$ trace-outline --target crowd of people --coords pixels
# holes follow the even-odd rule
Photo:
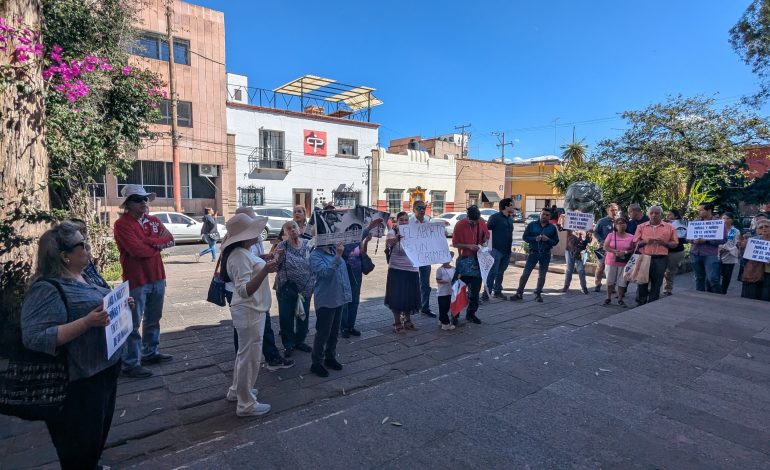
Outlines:
[[[25,347],[52,355],[66,354],[70,380],[61,414],[46,422],[63,468],[96,468],[112,421],[118,375],[139,379],[154,374],[146,365],[172,361],[173,357],[160,351],[160,329],[166,282],[161,252],[174,245],[174,238],[158,218],[149,215],[149,204],[156,196],[137,185],[126,185],[122,191],[124,212],[114,225],[114,237],[119,249],[124,280],[129,283],[132,329],[120,351],[108,359],[103,328],[110,322],[102,300],[111,291],[92,264],[83,222],[65,220],[41,236],[36,271],[22,310],[22,334]],[[226,223],[227,232],[217,258],[216,220],[207,208],[202,234],[209,246],[195,257],[210,254],[222,281],[233,322],[235,355],[232,383],[224,397],[235,403],[238,417],[260,416],[270,411],[270,404],[258,402],[256,384],[263,357],[268,371],[293,367],[296,352],[310,353],[311,372],[323,378],[344,368],[337,356],[338,337],[360,336],[356,321],[364,276],[375,267],[367,252],[372,230],[385,222],[378,218],[364,228],[361,243],[317,246],[305,235],[309,217],[303,206],[297,206],[269,252],[265,252],[262,235],[267,221],[248,207],[240,208]],[[567,268],[562,291],[568,292],[573,274],[577,273],[582,294],[589,294],[585,268],[591,250],[598,261],[593,288],[598,293],[606,277],[607,296],[603,303],[624,306],[628,283],[626,268],[634,254],[649,255],[649,281],[638,286],[635,301],[641,305],[673,294],[674,280],[688,247],[697,290],[725,295],[738,264],[744,297],[770,301],[770,264],[744,260],[741,255],[751,237],[770,241],[770,220],[761,212],[743,234],[734,225],[734,214],[723,212],[724,232],[720,239],[687,239],[687,228],[678,211],[651,206],[645,214],[639,204],[631,204],[624,214],[614,202],[589,231],[567,231],[565,254]],[[526,263],[513,296],[503,295],[503,281],[513,253],[513,201],[507,197],[499,202],[499,212],[484,220],[478,207],[467,207],[467,216],[456,224],[451,243],[457,253],[456,263],[448,259],[435,271],[438,299],[438,320],[442,330],[452,330],[458,325],[458,312],[451,312],[453,285],[459,280],[467,287],[466,321],[479,325],[479,304],[494,298],[520,301],[534,267],[540,268],[533,298],[541,303],[552,251],[560,242],[561,225],[550,207],[542,210],[537,220],[527,224],[522,237],[528,246]],[[387,268],[384,304],[393,314],[393,330],[398,336],[417,329],[412,315],[437,316],[430,308],[432,266],[415,266],[402,244],[400,225],[430,223],[423,200],[415,202],[412,214],[400,211],[385,232]],[[275,291],[283,351],[279,350],[269,316],[273,306],[271,289]],[[488,251],[494,261],[485,279],[479,264],[479,250]],[[315,336],[312,345],[307,344],[311,300],[315,311]],[[716,217],[710,204],[698,206],[699,220],[712,220]]]

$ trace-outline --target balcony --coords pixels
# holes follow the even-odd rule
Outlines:
[[[249,166],[249,173],[265,171],[278,171],[289,172],[291,164],[291,152],[281,149],[257,147],[251,153],[248,158]]]

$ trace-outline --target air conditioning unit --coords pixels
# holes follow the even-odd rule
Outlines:
[[[199,175],[206,177],[216,177],[218,173],[217,170],[217,165],[205,164],[201,164],[203,165],[199,165]]]

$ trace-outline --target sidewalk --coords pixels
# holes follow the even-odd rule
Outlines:
[[[309,407],[411,376],[418,372],[443,367],[461,358],[494,348],[508,345],[520,338],[536,338],[559,326],[571,331],[623,311],[618,307],[601,306],[606,293],[584,295],[575,290],[567,294],[559,292],[564,276],[549,273],[544,304],[534,303],[531,294],[522,302],[493,301],[482,306],[479,315],[485,324],[472,326],[462,322],[458,329],[450,332],[439,331],[435,320],[422,316],[415,319],[420,331],[397,336],[391,332],[392,317],[382,304],[386,264],[381,249],[374,260],[377,265],[375,272],[365,278],[358,327],[365,333],[359,338],[341,339],[338,350],[345,369],[324,379],[309,374],[309,355],[298,352],[293,358],[298,362],[294,368],[275,372],[262,371],[257,382],[260,400],[274,406],[268,420],[303,412]],[[204,302],[213,263],[193,263],[189,256],[172,256],[167,261],[168,286],[161,345],[164,352],[174,354],[174,362],[154,367],[156,375],[148,380],[120,380],[115,416],[103,460],[105,464],[123,467],[151,459],[213,439],[221,440],[230,433],[261,421],[239,419],[234,415],[235,405],[223,399],[230,382],[234,354],[229,311]],[[3,468],[54,466],[55,453],[43,425],[0,417],[0,455]],[[508,271],[505,286],[513,286],[522,270],[512,267]],[[691,276],[678,276],[677,292],[691,285]],[[495,377],[480,377],[483,389]],[[277,308],[273,308],[273,326],[277,334]],[[537,280],[534,275],[530,280],[530,289]]]

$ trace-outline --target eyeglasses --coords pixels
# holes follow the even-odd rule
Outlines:
[[[146,196],[141,196],[131,195],[127,200],[127,202],[138,203],[145,203],[149,201],[149,198]]]
[[[85,250],[88,246],[88,243],[85,241],[80,241],[80,242],[73,244],[75,245],[68,246],[64,246],[64,248],[60,251],[70,252],[74,250],[74,249],[78,247],[83,247]]]
[[[416,205],[415,210],[422,211],[426,210],[426,206],[417,206]]]

